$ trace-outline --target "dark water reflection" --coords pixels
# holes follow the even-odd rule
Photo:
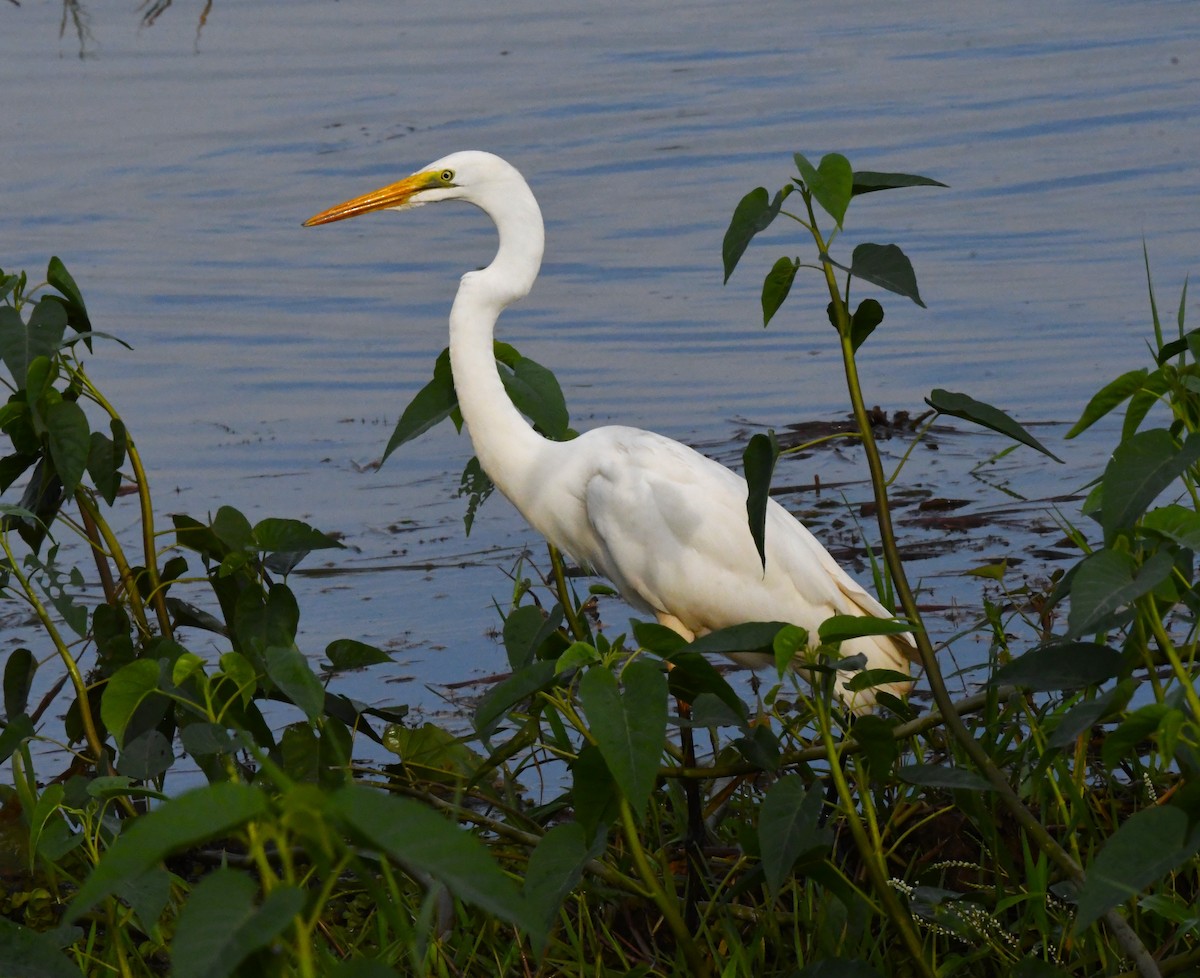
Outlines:
[[[352,551],[326,559],[335,576],[297,577],[309,650],[344,634],[397,649],[403,665],[364,677],[353,691],[366,699],[438,699],[398,680],[435,684],[495,671],[503,659],[486,633],[509,587],[501,571],[537,542],[502,500],[489,503],[468,540],[452,492],[470,447],[450,430],[433,432],[373,472],[398,411],[429,374],[458,274],[489,259],[494,236],[474,211],[441,209],[360,221],[319,233],[298,228],[305,216],[455,149],[477,147],[505,154],[527,173],[548,217],[548,260],[535,294],[504,318],[501,334],[562,378],[577,428],[617,420],[656,429],[732,457],[744,432],[844,413],[839,372],[816,281],[804,281],[770,331],[757,320],[760,274],[799,240],[773,230],[722,288],[719,243],[734,204],[752,186],[785,182],[792,152],[844,151],[861,168],[928,173],[951,186],[856,201],[845,241],[898,241],[914,261],[928,312],[896,299],[862,359],[871,401],[915,412],[933,386],[965,390],[1033,424],[1072,421],[1095,387],[1144,359],[1148,320],[1141,247],[1147,243],[1166,307],[1172,308],[1200,240],[1200,8],[1189,2],[952,3],[618,2],[592,8],[534,3],[428,5],[320,0],[176,6],[144,30],[95,7],[87,59],[57,37],[59,6],[33,1],[0,8],[0,81],[13,109],[5,128],[0,265],[38,270],[59,253],[82,285],[97,325],[133,343],[135,353],[105,348],[91,372],[124,413],[149,465],[160,509],[201,515],[227,502],[258,516],[293,515],[345,534]],[[970,498],[973,511],[1076,492],[1108,448],[1103,435],[1060,449],[1061,424],[1044,432],[1073,464],[1060,470],[1017,453],[988,468],[989,488],[971,466],[1001,446],[969,438],[913,461],[912,478],[935,496]],[[962,547],[915,564],[938,606],[978,604],[979,584],[956,575],[976,561],[1038,547],[1052,504],[1034,503],[1006,530],[964,528]],[[845,483],[846,513],[865,497],[851,454],[828,453],[788,464],[781,481]],[[836,549],[858,533],[847,520],[793,497]]]

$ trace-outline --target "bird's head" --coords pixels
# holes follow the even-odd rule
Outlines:
[[[305,227],[335,222],[375,210],[392,209],[405,209],[439,201],[459,199],[475,202],[488,185],[498,179],[504,179],[517,172],[506,162],[493,154],[474,151],[466,151],[452,154],[435,161],[404,179],[336,205],[315,215],[304,222]]]

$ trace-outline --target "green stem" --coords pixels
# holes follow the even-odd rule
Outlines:
[[[627,800],[623,796],[619,798],[620,817],[624,835],[637,872],[676,940],[679,949],[687,963],[690,975],[696,978],[711,978],[711,963],[699,950],[679,911],[675,900],[665,891],[641,844],[634,816]]]
[[[972,735],[956,712],[920,614],[898,550],[882,463],[863,398],[851,336],[849,310],[838,289],[833,266],[826,256],[826,246],[812,214],[810,195],[806,194],[805,200],[812,218],[812,234],[822,256],[822,265],[833,307],[841,346],[845,374],[854,417],[860,431],[872,484],[884,558],[905,615],[915,626],[913,634],[933,698],[954,740],[993,787],[1000,800],[1038,847],[1077,885],[1082,886],[1085,878],[1083,869],[1057,841],[1025,805],[983,747]],[[1144,978],[1161,978],[1154,959],[1123,917],[1114,909],[1104,917],[1122,949],[1134,961]]]
[[[870,837],[859,814],[854,796],[845,777],[837,744],[833,741],[828,714],[823,706],[818,706],[821,713],[818,725],[829,759],[830,774],[836,788],[846,821],[867,873],[888,917],[899,932],[901,940],[910,955],[912,962],[926,978],[936,978],[936,971],[926,956],[925,950],[912,924],[911,916],[901,903],[889,880],[878,836]]]
[[[94,757],[92,762],[98,769],[104,757],[104,743],[99,733],[88,697],[88,688],[80,669],[45,606],[41,601],[27,576],[22,572],[9,544],[7,534],[0,533],[0,544],[7,559],[8,570],[16,579],[64,664],[74,688],[86,739]]]
[[[586,642],[589,637],[582,627],[568,587],[566,582],[564,562],[560,551],[552,544],[547,544],[558,598],[571,634],[577,641]]]

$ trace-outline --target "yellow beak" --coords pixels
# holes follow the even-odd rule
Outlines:
[[[413,195],[423,190],[445,185],[440,183],[436,172],[420,172],[399,181],[336,205],[315,215],[304,222],[302,226],[307,227],[339,221],[375,210],[405,207]]]

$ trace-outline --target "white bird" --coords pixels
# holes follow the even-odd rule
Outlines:
[[[891,617],[884,607],[851,578],[806,528],[773,499],[767,504],[765,570],[747,524],[747,482],[729,469],[682,444],[652,432],[624,426],[601,426],[564,443],[545,439],[530,426],[508,398],[494,361],[493,329],[501,311],[530,292],[543,259],[544,229],[540,208],[522,175],[509,162],[489,153],[468,151],[451,154],[402,180],[327,209],[304,222],[307,228],[382,209],[399,210],[446,200],[463,200],[483,210],[497,226],[500,246],[490,266],[464,274],[449,316],[450,361],[459,405],[481,467],[536,531],[584,566],[608,578],[631,607],[653,616],[688,640],[713,630],[751,621],[785,621],[807,629],[815,645],[819,624],[834,615]],[[915,642],[907,635],[861,637],[843,642],[842,655],[865,654],[868,668],[888,668],[908,674]],[[856,712],[868,712],[875,703],[874,689],[852,692],[844,689],[853,672],[840,670],[835,686],[840,699]],[[764,655],[732,656],[759,668],[770,661]],[[900,696],[911,687],[910,681],[878,686]]]

